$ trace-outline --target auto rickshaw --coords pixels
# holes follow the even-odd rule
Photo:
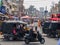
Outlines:
[[[43,33],[47,34],[49,29],[50,22],[49,21],[45,21],[43,24],[42,29]]]
[[[55,21],[52,21],[49,26],[48,35],[47,33],[48,37],[54,37],[54,38],[58,37],[58,33],[60,29],[59,23]]]
[[[21,21],[16,21],[12,20],[14,21],[5,21],[3,22],[1,30],[3,34],[4,40],[22,40],[20,39],[24,38],[25,32],[27,32],[23,29],[22,31],[21,29],[19,30],[17,29],[19,24],[20,27],[21,23],[23,25],[22,29],[24,26],[28,26],[27,25],[25,22]]]
[[[57,31],[57,37],[60,38],[60,23],[58,23],[56,31]]]
[[[25,43],[28,44],[31,42],[41,42],[39,43],[44,44],[45,40],[40,33],[36,30],[34,30],[38,28],[34,26],[35,27],[30,27],[29,33],[25,35]]]

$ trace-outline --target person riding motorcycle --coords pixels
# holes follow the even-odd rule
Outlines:
[[[36,38],[37,33],[35,29],[34,31],[32,27],[29,32],[29,35],[34,38]]]

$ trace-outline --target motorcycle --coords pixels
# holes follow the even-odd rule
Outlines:
[[[28,44],[31,42],[38,42],[38,41],[42,44],[46,43],[45,42],[45,40],[39,32],[37,32],[37,35],[31,36],[29,35],[31,34],[26,34],[25,37],[25,43]]]

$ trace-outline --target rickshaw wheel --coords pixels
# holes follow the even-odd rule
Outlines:
[[[13,39],[13,37],[9,37],[9,40],[12,41]]]
[[[29,44],[29,40],[27,39],[25,39],[25,43],[28,44]]]
[[[43,44],[45,43],[45,39],[43,37],[42,40],[41,39],[40,43]]]

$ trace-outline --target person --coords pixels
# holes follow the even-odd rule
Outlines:
[[[30,34],[32,34],[33,30],[34,29],[30,27],[29,35]]]
[[[22,24],[20,26],[20,31],[23,32],[24,30],[24,28]]]
[[[34,37],[36,38],[38,33],[37,32],[37,27],[36,25],[34,32]]]
[[[32,26],[29,32],[29,34],[32,38],[36,38],[36,31],[35,29],[34,31]]]
[[[21,36],[23,37],[25,34],[23,25],[21,23],[20,27],[20,31],[19,31]]]
[[[16,35],[16,27],[13,27],[12,33],[15,35]]]
[[[29,34],[32,38],[33,36],[33,28],[31,26],[30,28]]]
[[[20,25],[15,26],[18,28],[16,28],[18,33],[21,31],[19,31],[20,29]]]
[[[24,30],[26,34],[27,33],[28,35],[29,31],[29,28],[26,26],[24,26]]]
[[[41,27],[41,22],[42,21],[38,20],[38,27]]]

